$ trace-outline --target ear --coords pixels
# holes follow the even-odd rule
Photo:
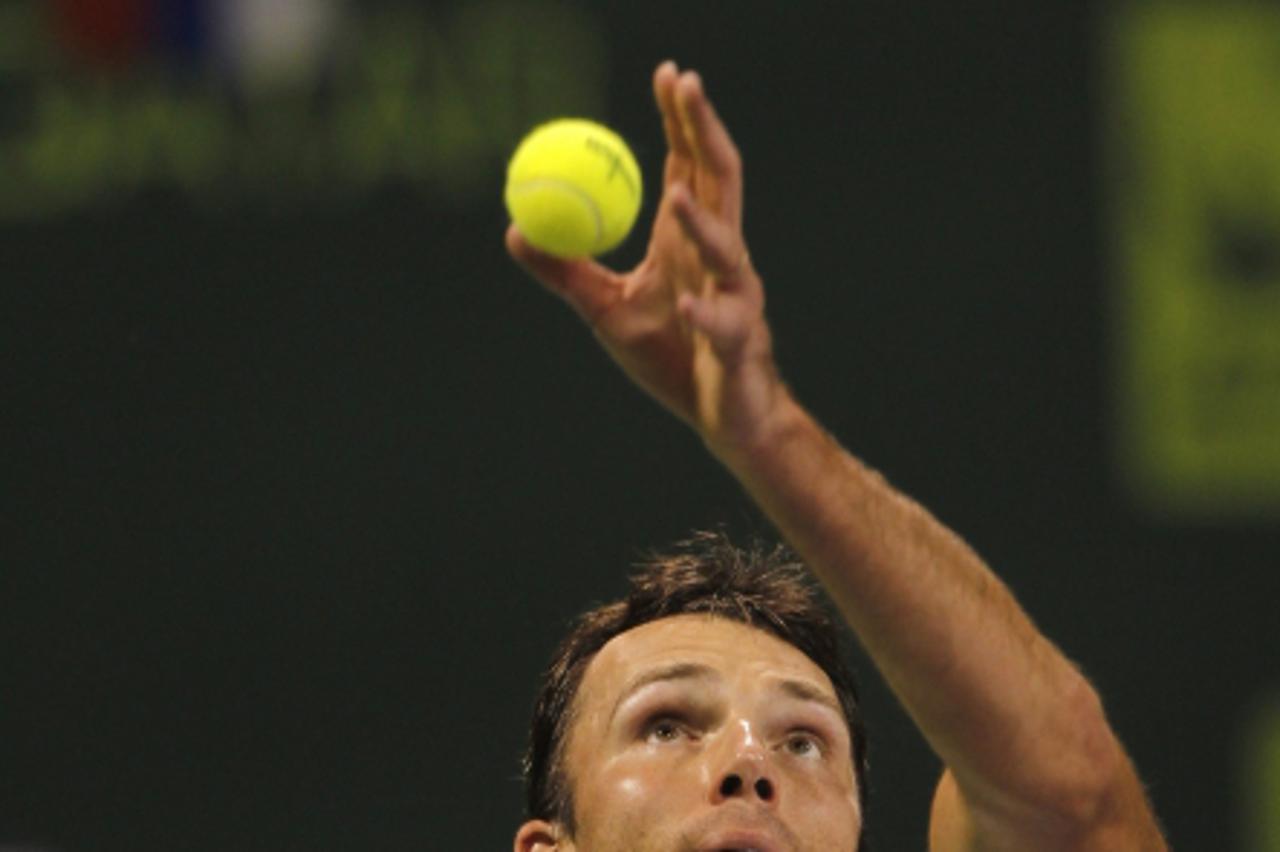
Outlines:
[[[572,847],[568,845],[562,846],[560,840],[560,832],[557,826],[542,820],[531,820],[524,823],[518,830],[515,837],[513,847],[514,852],[568,852]]]

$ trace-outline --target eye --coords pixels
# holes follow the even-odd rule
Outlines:
[[[800,731],[790,734],[785,743],[785,747],[789,753],[801,757],[821,757],[824,751],[822,742],[816,735],[809,732]]]
[[[663,719],[655,722],[649,727],[649,736],[660,741],[670,741],[675,739],[680,733],[679,727],[673,720],[667,719]]]
[[[683,737],[689,736],[689,731],[683,720],[677,717],[668,714],[654,717],[644,725],[643,732],[644,738],[648,741],[660,743],[667,743],[674,742]]]

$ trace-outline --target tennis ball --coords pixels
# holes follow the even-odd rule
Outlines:
[[[504,198],[510,216],[530,244],[555,256],[571,258],[602,254],[618,245],[632,229],[642,201],[642,179],[636,160],[624,140],[618,134],[600,124],[584,119],[562,118],[535,127],[519,144],[509,162]]]

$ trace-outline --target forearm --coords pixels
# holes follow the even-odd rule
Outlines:
[[[936,752],[955,773],[967,795],[990,799],[990,806],[1088,805],[1087,798],[1122,756],[1114,742],[1092,689],[1078,672],[1031,623],[1006,588],[961,539],[842,448],[787,395],[765,427],[748,442],[707,442],[714,453],[735,475],[811,567]]]

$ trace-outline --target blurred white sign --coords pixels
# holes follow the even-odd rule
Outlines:
[[[57,8],[98,11],[67,23],[45,13],[44,0],[0,1],[0,221],[41,219],[108,205],[154,191],[207,210],[268,201],[274,208],[348,202],[389,185],[454,204],[497,205],[502,167],[522,135],[534,124],[562,114],[605,118],[608,38],[590,12],[546,0],[469,2],[444,9],[410,0],[363,5],[327,0],[222,0],[171,24],[169,38],[148,42],[91,4],[66,3]]]

